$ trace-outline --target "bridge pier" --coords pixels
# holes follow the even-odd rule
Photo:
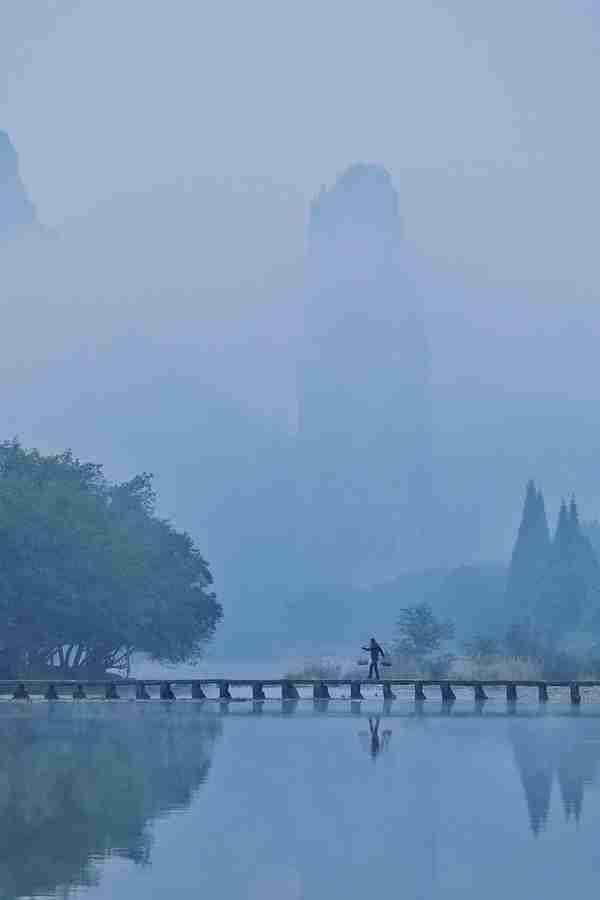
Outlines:
[[[295,685],[289,680],[283,681],[281,686],[282,696],[282,700],[299,700],[299,693]]]
[[[151,699],[145,684],[144,682],[137,682],[136,687],[136,700],[147,700]]]
[[[135,688],[135,700],[148,700],[157,696],[162,700],[176,700],[173,689],[182,684],[184,693],[190,686],[192,699],[201,701],[207,699],[205,684],[210,686],[210,696],[214,697],[214,685],[217,689],[217,699],[224,703],[234,700],[231,688],[242,685],[244,698],[251,694],[251,700],[258,704],[267,700],[265,686],[281,686],[281,700],[287,702],[300,700],[299,688],[292,678],[262,681],[253,679],[202,679],[197,680],[185,679],[146,682],[129,679],[122,682],[109,680],[76,682],[58,681],[54,683],[35,680],[3,680],[1,692],[15,700],[28,700],[35,695],[49,700],[58,700],[61,690],[64,698],[70,695],[76,700],[88,699],[87,690],[94,699],[101,698],[110,700],[130,699],[130,687]],[[315,701],[324,702],[332,699],[331,689],[336,688],[333,697],[338,696],[337,687],[341,685],[343,696],[348,698],[345,687],[349,686],[349,699],[356,705],[365,700],[362,690],[363,684],[381,685],[384,703],[397,699],[393,689],[396,680],[392,678],[373,682],[358,678],[336,679],[299,679],[298,683],[308,688],[312,687],[312,696]],[[549,682],[529,680],[517,681],[493,680],[486,683],[476,679],[457,682],[462,687],[473,688],[475,705],[480,705],[488,699],[487,691],[492,684],[494,689],[505,687],[508,712],[515,713],[519,687],[537,688],[540,706],[549,701]],[[427,699],[424,688],[425,684],[439,686],[443,704],[451,704],[457,699],[452,684],[448,679],[422,680],[424,676],[414,679],[399,680],[402,685],[414,689],[414,703],[420,705]],[[571,704],[576,708],[582,704],[583,695],[582,686],[600,686],[600,680],[587,682],[551,682],[557,686],[569,688]],[[303,696],[309,696],[308,692],[303,692]]]
[[[173,691],[170,683],[166,681],[161,683],[160,688],[160,700],[175,700],[176,698]]]
[[[327,700],[331,699],[328,686],[322,681],[316,683],[313,688],[313,700]]]
[[[450,704],[454,702],[456,698],[455,694],[449,681],[445,682],[441,682],[440,685],[441,695],[443,704]]]
[[[219,699],[228,701],[232,699],[232,695],[231,697],[229,682],[225,681],[219,681]]]
[[[414,686],[414,698],[415,702],[422,702],[427,699],[421,682],[416,682]]]
[[[364,699],[361,690],[361,685],[360,681],[352,681],[350,685],[351,695],[351,700],[359,701]]]
[[[394,700],[396,696],[392,690],[391,683],[388,681],[383,681],[383,694],[384,700]]]
[[[206,695],[200,683],[195,681],[196,682],[192,682],[191,689],[191,695],[192,699],[197,700],[201,700],[206,699]]]

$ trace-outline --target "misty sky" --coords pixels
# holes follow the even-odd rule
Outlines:
[[[161,396],[160,378],[178,377],[186,404],[194,405],[190,385],[202,366],[212,388],[286,427],[293,390],[288,348],[298,331],[298,309],[290,299],[304,245],[308,205],[322,183],[329,184],[356,159],[379,162],[390,171],[400,196],[406,250],[419,274],[431,346],[434,413],[458,457],[478,440],[488,441],[482,463],[465,460],[477,479],[490,482],[490,457],[504,442],[505,411],[524,400],[511,429],[545,433],[546,421],[530,422],[530,409],[552,417],[580,414],[578,448],[561,447],[544,472],[550,498],[577,489],[597,515],[600,490],[592,485],[593,460],[588,458],[600,419],[592,412],[600,280],[597,248],[599,129],[595,112],[599,76],[598,11],[591,2],[544,0],[487,4],[470,0],[404,2],[207,3],[104,0],[14,0],[0,11],[0,128],[8,131],[19,153],[22,175],[43,223],[56,229],[62,241],[35,266],[11,259],[4,269],[3,385],[20,384],[4,405],[7,429],[46,450],[72,445],[82,457],[103,458],[116,478],[147,467],[168,479],[160,454],[153,457],[152,401]],[[473,554],[491,555],[511,540],[523,482],[543,469],[544,438],[529,449],[501,447],[514,461],[500,527]],[[165,510],[190,528],[194,518],[172,491]],[[165,401],[163,427],[183,436],[186,426]],[[124,398],[124,372],[138,417],[132,420]]]
[[[474,0],[451,2],[335,2],[277,3],[117,2],[21,0],[3,5],[0,119],[19,147],[24,175],[45,222],[58,225],[106,204],[115,194],[152,189],[187,176],[260,176],[298,190],[307,200],[321,182],[329,182],[348,164],[358,159],[379,160],[393,172],[401,193],[409,238],[431,255],[487,268],[497,277],[560,278],[581,289],[596,288],[598,277],[594,235],[598,203],[596,170],[600,139],[594,111],[600,67],[597,13],[592,2],[545,0],[484,5]]]

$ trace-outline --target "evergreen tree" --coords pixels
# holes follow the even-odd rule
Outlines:
[[[573,496],[570,507],[570,521],[573,534],[575,564],[585,581],[586,587],[586,607],[591,603],[591,595],[597,591],[600,584],[600,564],[592,543],[581,527],[576,502]],[[587,607],[584,612],[588,612]]]
[[[550,547],[550,539],[543,495],[531,479],[527,485],[522,517],[511,560],[507,588],[507,603],[523,620],[533,623],[536,616],[544,581],[544,574],[547,566]]]
[[[581,530],[576,502],[573,496],[568,507],[564,500],[561,504],[557,526],[552,546],[539,613],[543,630],[551,641],[557,641],[567,632],[577,627],[589,613],[593,595],[600,581],[600,566],[590,541]]]
[[[568,512],[566,503],[563,497],[561,502],[555,535],[552,547],[552,560],[555,561],[561,560],[565,563],[569,559],[573,548],[574,542],[573,538],[576,530],[576,525]]]
[[[546,554],[548,553],[551,541],[544,499],[541,490],[537,490],[537,517],[540,540]]]
[[[577,507],[574,495],[572,495],[570,503],[569,512],[569,521],[574,531],[580,531],[579,518]]]

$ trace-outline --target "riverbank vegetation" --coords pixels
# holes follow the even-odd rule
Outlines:
[[[600,522],[581,523],[575,499],[561,504],[554,534],[549,528],[542,491],[532,482],[528,482],[522,516],[509,566],[494,564],[460,567],[449,573],[437,570],[421,573],[409,573],[370,592],[369,614],[378,621],[364,633],[377,633],[387,651],[391,665],[381,672],[387,677],[400,677],[547,680],[600,677]],[[332,658],[324,662],[315,660],[298,671],[311,672],[313,677],[337,677],[327,674],[335,668],[347,677],[365,677],[365,672],[352,665],[340,665]],[[382,610],[388,617],[386,625],[382,621]]]
[[[108,481],[100,465],[80,462],[69,451],[49,457],[23,447],[16,441],[0,443],[0,614],[3,626],[0,636],[0,677],[30,676],[99,677],[109,669],[124,669],[132,652],[141,652],[155,660],[176,663],[197,659],[221,617],[223,612],[211,589],[212,579],[208,565],[190,536],[156,515],[152,477],[145,473],[119,485]]]
[[[531,480],[527,486],[522,516],[499,604],[497,591],[493,591],[493,606],[487,627],[466,632],[463,606],[476,600],[463,592],[456,597],[456,613],[461,619],[461,639],[450,644],[457,631],[451,605],[444,607],[451,617],[442,618],[427,601],[421,601],[402,611],[391,646],[395,673],[420,674],[427,678],[448,676],[482,678],[563,679],[600,676],[600,562],[598,557],[600,529],[598,523],[581,524],[575,499],[561,504],[555,531],[551,535],[541,490]],[[486,623],[486,610],[479,609],[473,617],[473,623]],[[490,593],[483,591],[478,598],[480,607],[484,607]]]

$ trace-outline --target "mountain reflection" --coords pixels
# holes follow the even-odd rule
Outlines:
[[[511,729],[510,737],[527,804],[531,829],[536,836],[546,824],[549,813],[553,786],[557,783],[566,820],[572,817],[579,823],[582,812],[585,787],[590,785],[596,777],[600,761],[600,743],[597,720],[562,720],[519,722],[519,726]]]
[[[212,747],[220,728],[217,718],[200,714],[200,708],[193,704],[182,709],[164,705],[113,705],[101,706],[64,704],[4,709],[0,718],[0,895],[4,900],[95,883],[99,877],[94,862],[113,854],[140,864],[149,862],[151,843],[149,822],[173,809],[188,808],[197,788],[205,781],[210,765]]]

